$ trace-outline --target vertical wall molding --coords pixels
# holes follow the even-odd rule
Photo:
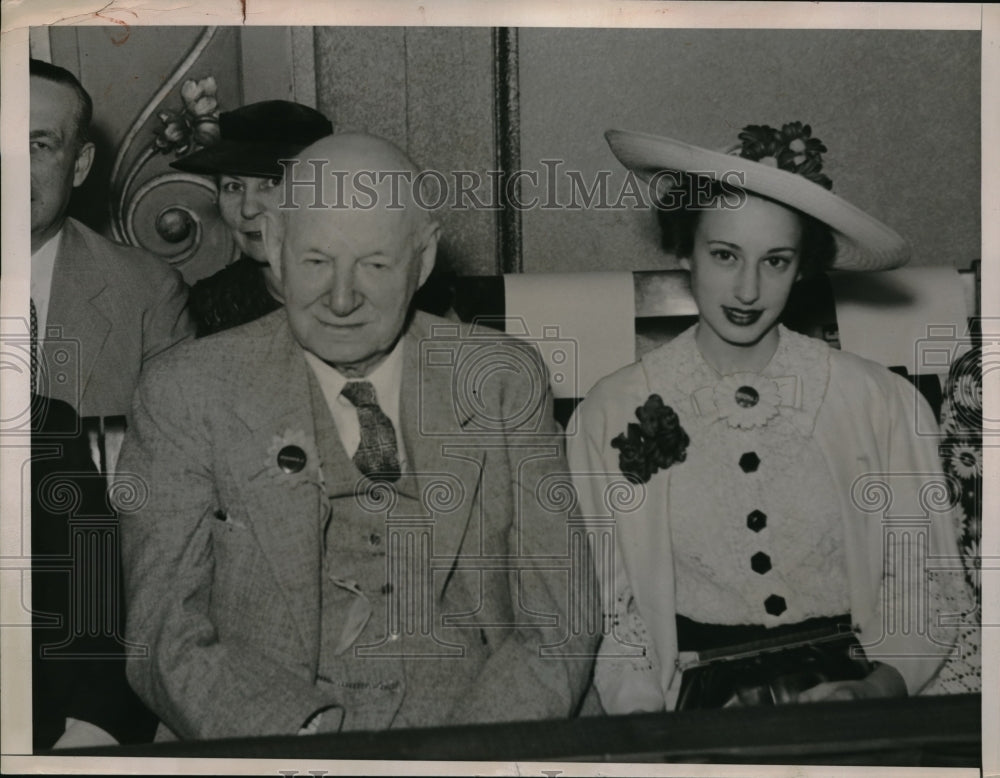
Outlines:
[[[295,40],[290,27],[270,27],[249,25],[239,29],[239,47],[242,78],[243,105],[272,99],[296,100],[295,68],[296,64]],[[306,53],[311,63],[312,48]]]
[[[291,43],[292,83],[292,100],[316,109],[317,101],[315,48],[315,28],[297,26],[290,28]]]
[[[518,28],[495,28],[492,35],[494,55],[494,132],[497,169],[503,172],[499,179],[501,188],[499,200],[504,204],[503,209],[497,212],[496,231],[497,273],[521,273],[523,269],[521,212],[510,205],[506,196],[507,176],[520,169],[520,111],[518,45]],[[518,179],[515,184],[517,198],[520,202],[520,184]]]
[[[52,59],[51,43],[50,39],[48,26],[38,26],[34,27],[29,27],[29,57],[41,60],[51,63]]]

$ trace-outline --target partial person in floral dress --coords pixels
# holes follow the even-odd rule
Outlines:
[[[982,342],[977,339],[974,347],[952,363],[945,386],[941,412],[942,452],[946,473],[951,477],[952,495],[960,512],[959,549],[966,586],[973,596],[955,604],[951,611],[959,614],[958,637],[955,648],[940,672],[928,688],[927,694],[977,693],[981,691],[981,604],[980,545],[982,522],[983,479],[982,446]]]
[[[262,225],[267,213],[275,210],[281,201],[283,169],[278,160],[291,158],[308,145],[332,133],[332,124],[323,114],[307,106],[285,100],[271,100],[251,104],[220,115],[218,121],[221,139],[172,163],[172,167],[188,172],[213,176],[217,185],[219,213],[241,253],[238,259],[213,275],[197,282],[191,289],[189,308],[197,326],[197,338],[250,322],[281,307],[280,285],[267,263],[264,251]]]
[[[870,271],[897,268],[909,259],[909,245],[894,231],[833,194],[831,180],[822,170],[825,146],[798,121],[780,127],[748,126],[726,151],[711,151],[663,137],[614,130],[606,135],[614,154],[656,194],[665,246],[688,272],[700,320],[672,341],[599,382],[579,407],[567,443],[582,514],[590,524],[604,607],[604,636],[594,675],[604,710],[613,714],[681,708],[902,696],[919,693],[935,677],[955,639],[954,629],[942,625],[943,589],[954,582],[926,575],[927,560],[906,550],[927,547],[929,555],[956,555],[955,516],[935,440],[915,431],[937,428],[930,408],[910,383],[881,366],[786,329],[779,321],[796,280],[827,269]]]

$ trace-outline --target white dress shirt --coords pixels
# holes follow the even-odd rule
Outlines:
[[[30,294],[36,310],[37,329],[39,344],[45,340],[47,316],[51,294],[52,280],[54,272],[54,265],[63,233],[61,228],[57,233],[35,252],[31,256]]]
[[[342,443],[349,457],[353,457],[360,443],[361,433],[357,410],[351,402],[341,394],[342,389],[350,380],[334,368],[307,350],[305,356],[318,381],[334,420]],[[403,339],[401,338],[389,355],[364,379],[373,385],[378,405],[394,425],[401,471],[405,471],[407,458],[402,436],[400,420],[400,401],[403,361]]]

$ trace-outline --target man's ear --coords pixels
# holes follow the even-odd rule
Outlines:
[[[421,243],[422,248],[420,251],[420,273],[419,277],[418,288],[424,284],[434,268],[440,235],[440,227],[439,223],[435,221],[431,221],[424,227]]]
[[[262,215],[261,230],[264,249],[268,264],[277,279],[282,279],[281,264],[281,255],[286,226],[286,220],[283,213],[279,211],[266,210]]]
[[[91,142],[85,142],[77,152],[74,165],[74,169],[73,188],[79,187],[86,179],[93,163],[95,151],[95,145]]]

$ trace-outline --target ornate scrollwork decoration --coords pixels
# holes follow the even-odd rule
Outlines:
[[[149,238],[140,242],[148,248],[154,248],[157,254],[174,264],[181,264],[192,256],[202,244],[203,230],[202,220],[198,212],[187,203],[179,203],[159,207],[156,211],[152,226],[157,238],[162,239],[164,250],[149,246]],[[136,235],[136,214],[142,207],[146,198],[160,187],[169,184],[187,184],[204,190],[213,201],[216,190],[210,180],[200,176],[179,172],[160,175],[150,179],[137,189],[128,202],[125,214],[125,223],[132,243],[138,242]],[[179,249],[173,251],[169,248],[179,245]]]
[[[169,172],[156,175],[137,185],[144,168],[159,154],[173,152],[179,155],[209,144],[218,138],[218,104],[215,97],[215,80],[210,76],[199,81],[183,80],[215,37],[218,27],[206,27],[178,65],[144,107],[130,127],[118,149],[112,170],[110,203],[111,229],[116,240],[145,248],[175,265],[183,265],[201,250],[233,258],[239,253],[222,223],[213,224],[209,215],[215,212],[216,186],[210,178],[177,172]],[[163,110],[162,103],[181,84],[182,107],[180,111]],[[150,137],[151,119],[160,120]]]

